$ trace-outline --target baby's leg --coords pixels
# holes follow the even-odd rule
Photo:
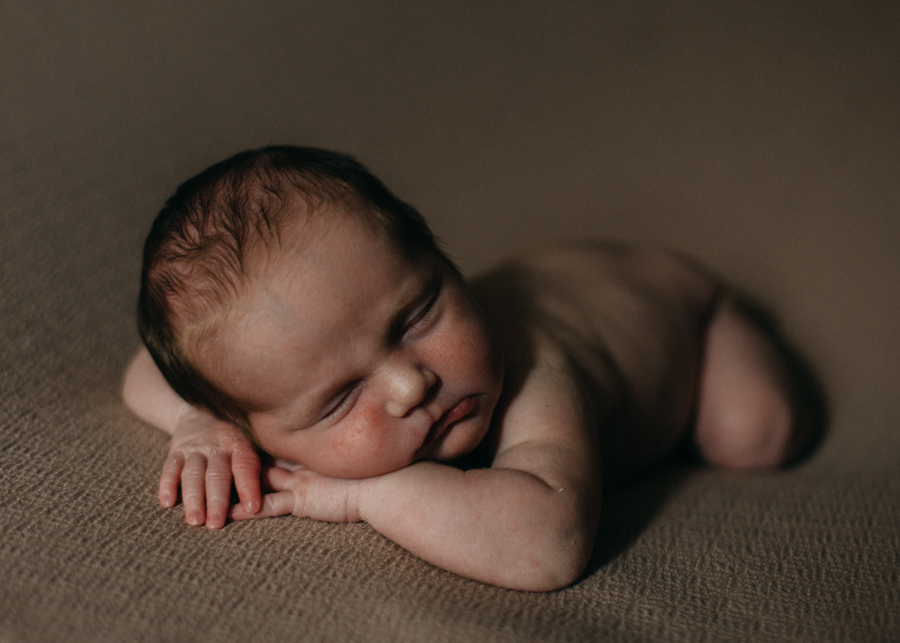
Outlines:
[[[709,326],[700,378],[695,440],[705,461],[715,465],[731,469],[764,468],[776,467],[792,459],[798,452],[803,442],[796,433],[798,423],[792,398],[789,366],[781,351],[765,333],[729,300],[721,303]]]

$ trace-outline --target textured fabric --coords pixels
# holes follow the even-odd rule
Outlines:
[[[640,3],[358,2],[76,3],[0,2],[0,641],[737,641],[900,641],[900,348],[896,328],[900,313],[900,4],[884,2],[732,2]],[[275,142],[318,145],[352,152],[405,198],[420,207],[466,272],[478,271],[512,249],[562,238],[591,236],[678,248],[695,256],[779,312],[786,332],[807,355],[827,386],[832,413],[831,431],[814,457],[784,473],[734,475],[677,464],[607,496],[595,557],[582,580],[563,591],[534,595],[490,587],[434,569],[363,525],[327,525],[289,517],[229,526],[217,533],[185,527],[179,510],[159,510],[154,492],[167,444],[165,436],[130,416],[118,398],[122,372],[138,345],[134,317],[141,244],[154,214],[179,181],[237,150]]]

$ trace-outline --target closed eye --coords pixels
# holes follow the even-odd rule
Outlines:
[[[333,404],[324,414],[321,419],[324,420],[336,420],[343,416],[346,412],[350,410],[358,397],[361,387],[362,382],[354,382],[342,390],[340,394],[336,397]]]
[[[439,282],[434,285],[430,295],[423,305],[419,307],[408,321],[405,326],[402,333],[404,337],[414,334],[416,330],[426,326],[433,316],[436,308],[435,305],[442,291],[442,284]]]

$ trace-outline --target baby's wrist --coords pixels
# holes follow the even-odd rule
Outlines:
[[[368,523],[373,510],[377,512],[385,497],[396,499],[398,495],[405,495],[408,489],[416,487],[410,476],[415,477],[414,470],[422,468],[423,463],[414,463],[395,471],[369,478],[357,479],[357,504],[360,520]]]
[[[377,488],[385,476],[377,476],[379,477],[361,479],[357,481],[355,493],[355,504],[359,520],[365,522],[369,523],[369,511],[371,504],[371,499],[377,492]]]
[[[184,437],[190,435],[194,435],[215,430],[232,430],[239,432],[237,427],[219,419],[207,412],[192,408],[180,416],[173,431],[173,437]]]

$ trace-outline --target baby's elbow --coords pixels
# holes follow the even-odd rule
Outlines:
[[[531,592],[547,592],[565,588],[573,584],[580,576],[584,568],[584,564],[567,561],[555,562],[545,561],[537,569],[533,569],[517,578],[514,582],[502,583],[512,589]]]
[[[568,556],[546,556],[540,561],[529,561],[526,568],[520,568],[517,572],[506,579],[493,583],[511,589],[532,592],[546,592],[562,589],[571,585],[580,577],[586,565],[587,557],[575,555]]]
[[[560,543],[555,546],[553,551],[546,551],[542,561],[534,568],[535,572],[529,580],[528,587],[521,588],[530,591],[542,592],[561,589],[573,584],[582,574],[587,564],[590,552],[590,548],[583,543],[579,543],[577,538],[573,538],[565,543]]]
[[[533,546],[522,549],[521,564],[515,589],[537,592],[550,591],[564,588],[574,583],[583,573],[592,552],[595,533],[589,526],[571,521],[568,525],[559,523],[533,540]]]

